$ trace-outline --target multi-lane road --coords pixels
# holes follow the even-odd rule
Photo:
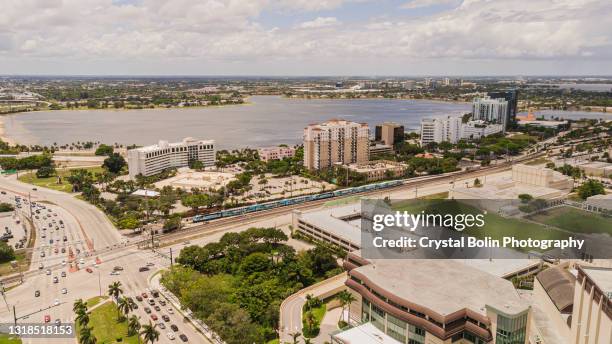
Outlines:
[[[1,176],[0,181],[0,191],[4,192],[1,196],[14,202],[15,196],[20,197],[21,217],[29,217],[31,201],[37,205],[31,209],[36,239],[32,252],[32,263],[29,271],[24,273],[25,282],[5,293],[0,305],[0,322],[13,323],[15,314],[20,322],[42,322],[47,314],[53,321],[74,322],[72,303],[79,298],[87,299],[100,294],[104,295],[109,284],[114,281],[121,281],[125,294],[134,297],[143,293],[150,293],[150,278],[158,271],[167,267],[170,260],[153,252],[138,249],[135,239],[129,240],[121,235],[108,219],[99,209],[69,194],[42,188],[33,189],[31,185],[19,182],[14,176]],[[240,231],[252,226],[280,226],[289,224],[291,210],[321,207],[326,200],[250,214],[246,217],[230,218],[194,226],[185,230],[159,237],[166,253],[171,247],[177,257],[186,239],[199,244],[217,240],[226,231]],[[451,181],[472,178],[509,169],[510,164],[503,164],[471,172],[439,176],[408,182],[400,187],[363,193],[368,196],[415,197],[417,187],[420,191],[429,187],[432,193],[447,190]],[[167,336],[170,323],[179,327],[176,336],[183,333],[193,342],[207,342],[191,324],[185,323],[178,309],[169,312],[167,307],[159,305],[160,311],[148,306],[167,329],[160,329],[160,342],[173,342]],[[151,319],[151,315],[144,312],[145,303],[137,301],[139,308],[135,311],[145,323]],[[43,339],[25,339],[27,343],[46,343],[51,341]],[[139,272],[139,268],[150,264],[150,271]],[[111,275],[116,265],[124,269]],[[163,314],[170,317],[169,323],[161,320]],[[535,156],[520,157],[519,161]]]

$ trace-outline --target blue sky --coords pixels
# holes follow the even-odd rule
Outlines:
[[[4,0],[0,18],[0,74],[64,74],[229,75],[497,75],[606,74],[612,69],[612,2],[604,0],[199,0]]]

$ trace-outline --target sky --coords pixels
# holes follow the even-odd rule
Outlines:
[[[210,75],[294,76],[351,75],[368,76],[443,75],[612,75],[612,1],[608,0],[0,0],[0,75]]]

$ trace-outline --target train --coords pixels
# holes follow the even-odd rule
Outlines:
[[[254,212],[267,210],[275,208],[293,205],[335,197],[354,194],[393,187],[403,184],[404,180],[395,180],[369,184],[357,187],[346,188],[342,189],[315,194],[300,196],[246,206],[214,212],[207,214],[194,216],[191,220],[195,223],[202,222],[206,222],[217,219],[236,216]]]

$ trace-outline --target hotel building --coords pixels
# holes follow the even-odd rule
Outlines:
[[[291,147],[283,147],[279,146],[277,147],[269,147],[259,148],[258,151],[259,158],[263,161],[267,162],[273,160],[281,160],[285,158],[289,158],[295,156],[295,149]]]
[[[190,161],[201,161],[205,167],[214,166],[215,162],[215,144],[214,140],[196,140],[192,138],[185,138],[182,142],[172,143],[165,141],[160,141],[156,144],[139,148],[128,150],[129,177],[133,179],[138,175],[149,176],[162,172],[164,169],[184,167],[188,166]]]
[[[318,124],[312,124],[304,129],[304,165],[307,169],[314,170],[330,168],[339,163],[344,165],[353,163],[362,164],[367,163],[369,159],[369,128],[367,124],[353,122],[342,120],[331,120]]]
[[[344,266],[349,270],[346,285],[356,300],[350,307],[350,315],[356,322],[364,324],[349,331],[332,334],[331,341],[337,344],[362,343],[377,343],[375,340],[351,341],[351,331],[365,325],[369,332],[372,326],[380,332],[375,337],[389,337],[391,339],[377,342],[413,344],[485,344],[529,344],[531,306],[519,296],[511,282],[455,260],[399,259],[383,259],[371,261],[362,258],[354,252],[349,254]]]

